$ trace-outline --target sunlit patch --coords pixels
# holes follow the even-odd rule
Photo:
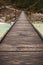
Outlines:
[[[43,39],[43,23],[33,23],[33,25],[40,34],[42,37]]]
[[[2,39],[10,28],[13,24],[12,22],[11,24],[5,23],[1,23],[0,21],[0,42]]]

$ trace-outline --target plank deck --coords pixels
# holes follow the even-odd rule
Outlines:
[[[22,12],[16,23],[9,32],[3,40],[1,44],[0,45],[0,65],[43,65],[43,42],[40,38],[37,33],[27,19],[27,18],[24,12]]]

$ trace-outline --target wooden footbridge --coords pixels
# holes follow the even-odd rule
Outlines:
[[[4,39],[3,40],[1,44],[0,45],[0,65],[43,65],[43,41],[42,41],[37,33],[30,23],[27,19],[27,18],[24,12],[23,13],[23,10],[21,14],[16,22],[16,23],[8,33]]]

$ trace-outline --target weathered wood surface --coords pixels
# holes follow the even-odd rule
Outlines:
[[[22,12],[19,18],[18,19],[18,20],[11,30],[10,31],[6,36],[0,45],[0,65],[43,65],[43,43],[39,36],[38,35],[29,22],[26,17],[25,13],[23,12]]]

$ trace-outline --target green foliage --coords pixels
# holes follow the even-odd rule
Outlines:
[[[16,6],[20,8],[27,8],[29,4],[29,0],[16,0]]]
[[[10,1],[12,0],[0,0],[0,6],[4,6],[12,2]]]
[[[42,12],[41,8],[43,8],[43,0],[0,0],[0,6],[5,5],[8,3],[13,5],[13,4],[18,8],[23,8],[27,9],[27,7],[29,11],[31,9],[31,11],[33,11],[38,12],[36,11]],[[38,3],[38,1],[39,1],[39,2]],[[36,2],[37,2],[37,3],[36,4]],[[33,7],[33,5],[34,5],[34,6]],[[30,7],[31,7],[31,8],[30,8]]]
[[[42,12],[43,4],[43,0],[39,0],[41,1],[34,7],[36,7],[36,11],[41,12]]]

